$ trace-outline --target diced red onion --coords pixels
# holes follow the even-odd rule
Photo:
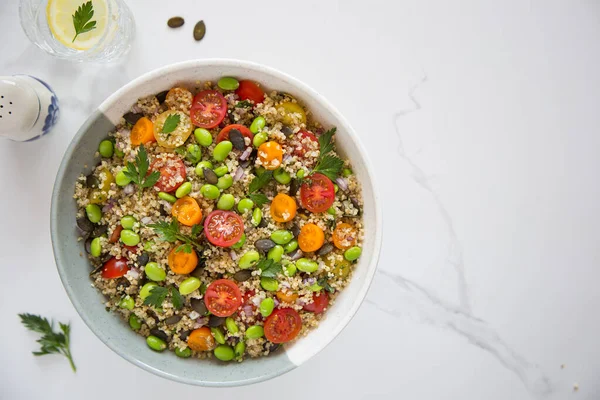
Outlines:
[[[348,189],[348,183],[346,179],[342,177],[338,177],[336,180],[337,185],[338,183],[339,188],[343,190],[343,191],[347,191]]]
[[[311,285],[315,283],[316,281],[316,279],[311,277],[312,278],[306,278],[303,280],[303,284],[307,285]]]
[[[118,134],[119,133],[121,137],[125,137],[125,136],[129,137],[131,130],[126,128],[122,128],[118,130]],[[122,149],[124,148],[124,143],[120,142],[116,144],[118,148]]]
[[[252,304],[256,305],[254,306],[259,306],[262,301],[262,298],[260,296],[256,296],[251,299]]]
[[[252,152],[252,147],[247,147],[244,151],[239,158],[239,160],[244,161],[249,157]]]
[[[129,277],[133,279],[138,279],[140,275],[140,271],[136,268],[132,268],[125,274]]]
[[[246,305],[242,307],[242,310],[247,317],[248,315],[248,317],[253,315],[253,309],[251,305]]]
[[[103,206],[102,211],[104,213],[105,213],[109,211],[113,208],[114,204],[115,204],[113,200],[111,199],[112,200],[108,200],[108,202]]]
[[[288,153],[284,156],[282,161],[283,163],[287,163],[292,157],[292,155]]]
[[[300,298],[296,300],[296,304],[302,306],[306,304],[306,303],[302,298],[301,300]]]
[[[164,205],[163,206],[165,211],[170,214],[172,208],[172,204],[166,201],[162,200],[161,199],[160,204]]]
[[[238,254],[233,250],[230,251],[230,256],[233,261],[236,261],[238,258]]]
[[[200,317],[196,319],[196,321],[194,325],[194,329],[197,329],[203,326],[207,325],[209,320],[208,317],[204,316],[205,317]]]
[[[292,261],[295,261],[303,257],[303,253],[299,248],[294,255],[291,258]]]
[[[287,281],[282,281],[284,282],[280,282],[280,286],[287,288],[290,288],[291,286],[289,282]]]
[[[277,307],[280,303],[275,297],[274,302],[275,307]]]
[[[193,320],[198,319],[196,318],[200,317],[200,314],[198,312],[194,311],[193,311],[188,314],[189,318]]]
[[[152,222],[152,218],[148,216],[146,216],[141,219],[141,222],[146,225],[147,224],[151,223]]]
[[[123,193],[127,195],[130,195],[134,193],[135,191],[135,187],[133,184],[129,184],[123,188]]]
[[[244,169],[242,167],[238,167],[238,168],[235,173],[233,179],[236,182],[243,178],[244,173]]]

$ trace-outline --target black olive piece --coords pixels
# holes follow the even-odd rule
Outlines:
[[[88,238],[85,242],[84,246],[85,248],[86,253],[89,254],[91,253],[91,243],[93,239],[92,238]]]
[[[296,238],[299,236],[301,229],[295,224],[294,223],[290,229],[295,239]]]
[[[86,216],[82,216],[82,217],[77,218],[76,223],[79,229],[84,232],[90,232],[94,229],[94,225]]]
[[[86,186],[89,188],[98,188],[100,184],[100,179],[93,174],[91,174],[86,177]]]
[[[155,96],[160,104],[165,103],[163,102],[167,99],[166,98],[168,91],[162,91]]]
[[[208,325],[210,327],[217,327],[222,326],[225,322],[226,317],[219,317],[215,315],[211,315],[209,318]]]
[[[185,341],[187,341],[188,336],[190,335],[191,331],[183,331],[179,333],[179,336],[180,340]]]
[[[106,225],[96,225],[92,231],[91,235],[94,237],[99,237],[107,233],[108,229],[108,226]]]
[[[296,195],[300,187],[300,184],[298,180],[293,178],[290,184],[290,189],[289,193],[292,197]]]
[[[130,125],[135,125],[136,122],[144,116],[142,113],[137,113],[129,112],[125,114],[124,113],[123,117],[127,123],[132,124]]]
[[[284,125],[281,130],[282,133],[287,137],[291,136],[293,134],[293,130],[289,127],[286,125]]]
[[[155,336],[161,339],[166,342],[167,342],[169,338],[167,334],[161,330],[156,328],[154,328],[150,330],[151,335]]]
[[[139,267],[140,266],[144,266],[148,263],[149,259],[149,255],[147,252],[143,252],[137,259],[136,261]]]

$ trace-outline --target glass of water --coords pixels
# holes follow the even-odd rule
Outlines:
[[[126,54],[129,50],[135,35],[135,24],[132,13],[123,0],[20,0],[19,10],[21,26],[28,37],[32,42],[43,50],[56,57],[76,61],[111,62]]]

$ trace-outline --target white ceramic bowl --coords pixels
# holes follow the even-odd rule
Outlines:
[[[53,192],[51,212],[51,232],[56,262],[64,286],[76,309],[93,332],[110,348],[129,361],[160,376],[186,383],[207,386],[233,386],[263,381],[282,374],[298,366],[319,352],[336,337],[356,313],[368,290],[376,269],[382,238],[382,222],[380,202],[375,189],[371,164],[356,134],[349,124],[335,108],[317,92],[294,78],[273,69],[257,64],[234,60],[209,59],[183,62],[158,69],[139,77],[106,99],[78,131],[67,151],[60,167]],[[81,173],[89,173],[83,165],[95,165],[94,155],[98,144],[139,98],[168,89],[180,83],[192,83],[209,80],[215,81],[224,75],[257,81],[268,90],[280,90],[291,94],[301,101],[326,128],[337,126],[336,142],[340,153],[351,160],[352,167],[363,187],[365,236],[362,255],[356,267],[350,283],[338,297],[335,303],[328,311],[317,329],[271,356],[237,363],[225,363],[177,358],[172,352],[156,353],[150,350],[142,338],[130,330],[120,318],[105,311],[101,294],[90,286],[88,259],[81,256],[81,243],[77,242],[74,227],[76,206],[72,196],[76,179]]]

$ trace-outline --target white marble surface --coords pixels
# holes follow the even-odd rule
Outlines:
[[[0,1],[0,74],[27,73],[47,80],[56,90],[63,106],[60,122],[51,134],[36,142],[24,144],[0,141],[1,232],[0,257],[0,316],[2,321],[0,399],[200,398],[219,395],[221,399],[287,398],[410,399],[600,399],[600,322],[598,317],[600,268],[600,186],[598,182],[600,138],[600,4],[595,1],[367,1],[239,1],[223,2],[128,0],[137,20],[138,36],[130,55],[118,66],[79,65],[53,59],[28,43],[18,23],[16,0]],[[321,92],[346,115],[362,137],[380,178],[385,220],[384,245],[378,273],[363,307],[337,340],[307,364],[275,380],[247,387],[220,390],[186,386],[158,378],[128,363],[105,347],[82,322],[65,294],[54,265],[49,234],[49,200],[54,177],[65,148],[83,120],[106,96],[139,74],[175,61],[207,57],[230,57],[260,62],[290,73]],[[32,357],[36,337],[22,329],[15,314],[26,311],[71,321],[77,374],[59,356]],[[189,23],[184,31],[169,31],[164,27],[167,16],[183,14]],[[190,39],[191,23],[204,18],[208,34],[200,44]]]

